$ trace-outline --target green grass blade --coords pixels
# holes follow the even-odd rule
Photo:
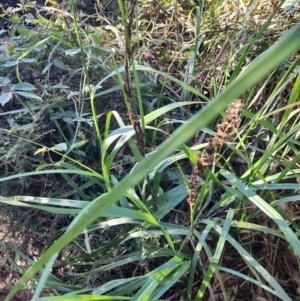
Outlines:
[[[224,226],[220,235],[214,255],[209,266],[209,268],[201,284],[200,288],[197,293],[195,300],[196,301],[201,301],[203,297],[206,290],[210,282],[212,277],[215,272],[225,246],[226,238],[227,235],[229,231],[234,214],[234,210],[230,209],[226,217],[225,221]]]
[[[165,142],[161,144],[153,155],[142,161],[132,173],[128,175],[111,191],[98,197],[81,211],[74,220],[68,229],[41,257],[22,277],[9,293],[4,301],[9,301],[38,270],[41,267],[56,253],[60,251],[66,244],[70,242],[98,217],[100,213],[105,211],[123,195],[129,188],[133,187],[146,177],[153,167],[159,164],[159,162],[171,154],[173,150],[178,148],[184,143],[190,139],[202,128],[208,124],[212,120],[234,100],[245,92],[254,85],[285,59],[300,47],[300,26],[297,27],[285,34],[282,39],[252,62],[239,77],[228,85],[225,90],[218,95],[214,100],[209,102],[204,108],[193,116],[184,124],[175,131]],[[153,71],[151,68],[147,68],[143,66],[137,66],[136,70]]]
[[[268,216],[276,223],[292,247],[297,256],[300,257],[300,244],[299,240],[295,234],[287,224],[280,214],[271,206],[255,193],[253,189],[247,186],[241,181],[234,176],[234,175],[227,171],[222,171],[221,174],[225,177],[235,186],[250,200]]]

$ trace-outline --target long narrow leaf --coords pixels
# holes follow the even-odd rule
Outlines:
[[[113,190],[108,193],[98,197],[84,208],[76,217],[68,229],[43,255],[22,277],[9,293],[4,301],[9,301],[38,270],[42,266],[56,253],[60,251],[66,244],[70,242],[98,217],[100,213],[106,210],[122,196],[131,187],[133,187],[146,177],[153,167],[157,165],[162,160],[171,154],[173,150],[178,148],[184,143],[193,137],[199,130],[205,126],[223,110],[227,107],[229,103],[239,97],[260,80],[285,59],[300,47],[300,26],[298,26],[284,35],[282,39],[252,62],[237,79],[230,83],[223,92],[218,95],[215,100],[211,101],[201,110],[175,131],[165,142],[160,145],[155,154],[142,161],[133,172],[125,177]],[[136,66],[136,70],[148,71],[151,72],[155,70],[142,66]]]

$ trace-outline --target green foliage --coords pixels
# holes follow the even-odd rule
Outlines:
[[[7,205],[29,208],[53,214],[71,216],[73,220],[56,237],[52,237],[46,251],[34,261],[19,250],[13,249],[28,265],[28,270],[23,270],[15,263],[15,270],[24,274],[4,300],[12,300],[20,289],[34,289],[32,300],[182,300],[205,300],[216,298],[212,280],[218,283],[223,300],[230,300],[229,285],[225,278],[226,273],[247,283],[247,290],[254,286],[262,290],[265,295],[291,301],[293,295],[277,280],[276,273],[261,261],[248,234],[274,237],[282,248],[293,251],[297,261],[300,256],[299,228],[282,208],[297,199],[300,186],[297,181],[299,156],[297,139],[299,131],[298,112],[300,87],[299,66],[300,26],[284,31],[278,40],[260,44],[277,12],[271,13],[258,32],[249,35],[247,19],[253,8],[250,3],[242,23],[238,20],[227,29],[215,23],[216,15],[226,7],[217,1],[209,7],[188,5],[177,10],[176,2],[163,2],[166,11],[149,22],[160,24],[160,19],[174,21],[174,14],[187,13],[196,26],[195,37],[189,46],[181,39],[179,23],[174,22],[174,44],[167,44],[167,34],[158,45],[165,48],[155,69],[146,58],[151,47],[138,45],[136,38],[147,32],[137,17],[139,10],[143,11],[143,3],[134,7],[119,1],[123,30],[111,25],[86,29],[77,16],[75,3],[71,3],[71,13],[60,10],[64,17],[49,21],[40,15],[34,19],[35,29],[18,30],[22,19],[18,16],[13,17],[14,27],[20,35],[20,40],[6,46],[0,65],[4,70],[13,69],[8,75],[0,74],[2,116],[8,116],[1,123],[0,155],[5,170],[0,179],[0,183],[11,183],[17,180],[53,178],[45,195],[30,193],[30,188],[23,193],[11,195],[9,189],[3,190],[0,202]],[[212,142],[220,138],[220,119],[229,115],[227,108],[237,98],[243,98],[242,124],[223,137],[225,146],[211,150]],[[209,154],[213,164],[198,173],[196,201],[189,207],[187,202],[191,197],[191,176],[204,165]],[[242,268],[226,265],[227,249],[235,255]],[[214,28],[207,33],[206,21],[214,17],[210,24]],[[292,191],[295,196],[281,195],[279,191]],[[51,296],[42,296],[45,288],[51,289]],[[259,221],[260,215],[269,220],[269,224]],[[64,256],[69,249],[75,250],[72,256]],[[109,40],[102,45],[98,37],[104,37]],[[175,66],[185,66],[184,70],[174,71]],[[58,268],[62,276],[59,280],[55,275]],[[191,110],[195,104],[201,107],[196,111]],[[15,170],[7,169],[13,162]],[[145,2],[145,7],[156,4]],[[222,48],[218,53],[210,51]]]

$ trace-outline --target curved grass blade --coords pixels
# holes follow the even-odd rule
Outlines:
[[[184,143],[194,136],[198,131],[216,117],[220,112],[226,108],[228,104],[244,93],[266,75],[275,67],[300,47],[300,26],[297,27],[285,34],[284,37],[265,52],[254,60],[242,74],[227,86],[225,90],[218,95],[215,100],[211,101],[200,111],[193,116],[184,124],[175,131],[165,142],[160,145],[155,154],[142,161],[140,165],[129,175],[127,176],[111,191],[98,197],[81,211],[74,220],[68,229],[41,257],[22,277],[9,293],[4,301],[9,301],[23,286],[55,253],[60,251],[65,245],[71,241],[98,217],[100,213],[106,210],[122,196],[129,188],[134,186],[147,176],[151,169]],[[154,71],[153,69],[142,66],[136,66],[136,70],[149,71]]]
[[[300,258],[300,244],[299,240],[295,234],[291,229],[286,222],[278,212],[271,206],[255,193],[253,189],[247,186],[241,181],[234,176],[234,175],[227,171],[222,171],[221,174],[225,177],[241,192],[259,208],[276,223],[292,247],[296,255]]]

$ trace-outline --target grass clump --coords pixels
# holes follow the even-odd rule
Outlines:
[[[56,5],[40,8],[51,15],[35,18],[35,28],[22,24],[28,31],[13,32],[21,25],[12,23],[4,45],[8,45],[1,58],[3,73],[1,79],[1,148],[3,172],[1,176],[1,203],[12,219],[17,213],[39,212],[35,224],[45,217],[41,228],[26,232],[23,246],[13,246],[13,236],[2,238],[4,265],[22,277],[13,286],[7,285],[5,300],[12,300],[20,291],[27,292],[30,300],[194,300],[293,300],[297,299],[300,249],[296,210],[299,186],[298,117],[299,105],[299,25],[295,24],[296,5],[263,1],[231,3],[212,1],[208,4],[166,2],[160,3],[131,1],[114,3],[118,13],[116,18],[106,12],[103,6],[95,6],[96,23],[91,23],[72,0],[69,6]],[[274,24],[282,24],[279,30],[275,30]],[[15,140],[19,147],[11,145]]]

